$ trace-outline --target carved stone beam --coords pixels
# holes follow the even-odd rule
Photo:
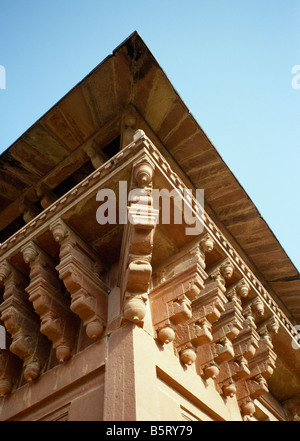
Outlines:
[[[119,270],[119,274],[121,297],[121,306],[123,313],[125,319],[141,325],[146,314],[146,304],[152,272],[152,267],[151,263],[154,234],[158,216],[158,210],[153,208],[153,202],[151,194],[152,188],[151,182],[153,177],[154,167],[150,161],[145,157],[137,162],[133,167],[133,175],[136,187],[132,195],[132,199],[128,208],[128,219],[124,229]]]
[[[96,145],[96,142],[95,142],[91,145],[90,145],[86,148],[86,152],[89,157],[92,164],[95,169],[99,168],[102,165],[107,161],[107,158],[100,148]]]
[[[213,243],[209,236],[206,235],[194,244],[183,250],[164,264],[163,271],[159,271],[162,277],[154,277],[156,281],[151,292],[151,301],[152,321],[158,337],[161,343],[169,343],[175,339],[175,330],[177,325],[191,319],[192,315],[191,303],[199,297],[201,292],[204,288],[204,282],[208,277],[204,270],[205,266],[205,252],[211,251],[213,247]],[[202,327],[202,332],[205,332],[205,298],[205,294],[202,300],[202,312],[197,320],[195,316],[195,333]],[[213,312],[206,310],[207,314],[213,314]],[[208,308],[208,298],[206,308]],[[207,327],[211,327],[208,322]]]
[[[24,376],[27,381],[31,381],[37,378],[45,367],[48,358],[50,347],[50,342],[39,332],[40,324],[39,318],[34,312],[25,290],[28,283],[27,279],[6,260],[0,267],[0,279],[4,284],[4,288],[3,303],[0,305],[1,319],[4,323],[6,329],[13,339],[9,350],[23,360]]]
[[[226,292],[227,296],[231,301],[225,306],[231,305],[233,301],[236,305],[240,305],[239,312],[242,312],[240,321],[241,325],[239,332],[232,341],[234,357],[222,364],[220,368],[220,374],[218,377],[218,381],[221,393],[226,396],[233,396],[236,392],[237,389],[236,382],[241,379],[249,377],[250,373],[249,362],[254,355],[259,345],[260,337],[256,330],[256,326],[253,312],[250,306],[243,310],[242,309],[241,297],[246,297],[248,290],[244,285],[244,282],[242,281],[229,288],[228,292]]]
[[[62,283],[55,268],[55,262],[41,249],[34,243],[34,242],[30,242],[21,249],[23,255],[24,261],[30,265],[30,283],[26,290],[29,295],[29,299],[32,303],[36,313],[41,317],[41,325],[40,329],[41,333],[47,336],[53,343],[53,347],[56,351],[56,357],[61,363],[69,359],[71,355],[74,351],[76,334],[76,325],[78,325],[76,318],[70,309],[70,302],[64,295],[62,291]]]
[[[17,382],[20,376],[22,367],[21,361],[13,354],[7,349],[1,349],[0,352],[0,398],[10,393]]]
[[[30,222],[33,219],[39,214],[40,214],[40,210],[30,201],[25,198],[24,199],[20,206],[20,209],[23,214],[23,218],[26,223]]]
[[[89,338],[96,339],[102,336],[107,320],[107,311],[109,287],[101,277],[105,272],[105,267],[96,253],[83,241],[60,219],[50,224],[50,229],[55,239],[60,245],[60,263],[56,267],[60,277],[71,296],[71,302],[70,309],[82,319]]]
[[[47,208],[55,202],[58,198],[52,191],[45,183],[41,183],[38,187],[36,191],[37,196],[43,208],[45,209]]]

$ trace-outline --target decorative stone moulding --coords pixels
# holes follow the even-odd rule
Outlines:
[[[205,235],[188,248],[183,250],[173,257],[165,264],[162,271],[158,269],[154,277],[155,281],[151,291],[151,301],[152,321],[159,341],[164,344],[175,340],[177,326],[181,323],[187,322],[193,317],[192,302],[196,300],[204,288],[204,280],[208,277],[204,270],[205,266],[205,252],[211,251],[213,247],[213,243],[207,235]],[[210,326],[206,321],[205,314],[200,314],[199,318],[195,319],[193,335],[200,340],[200,333],[204,339],[206,330]],[[207,311],[207,314],[212,314],[212,311]]]
[[[121,306],[123,311],[124,319],[138,324],[142,324],[146,314],[146,305],[152,272],[152,267],[151,263],[154,233],[158,217],[158,210],[153,208],[153,202],[151,194],[152,188],[151,184],[154,171],[154,166],[148,159],[143,158],[133,165],[133,177],[134,179],[133,188],[142,189],[140,193],[136,191],[136,196],[131,202],[128,208],[128,219],[124,229],[121,254],[119,274],[121,293]]]
[[[36,313],[40,316],[41,320],[40,330],[42,334],[46,335],[53,344],[53,348],[55,349],[57,358],[61,363],[69,359],[74,351],[76,332],[76,325],[78,325],[76,318],[70,309],[70,303],[63,294],[61,283],[55,268],[55,262],[42,250],[34,242],[28,242],[21,250],[23,254],[24,261],[30,265],[30,283],[25,291],[29,294],[29,299],[32,303]]]
[[[105,273],[105,267],[96,253],[85,243],[59,218],[49,226],[55,240],[60,244],[60,262],[56,267],[60,277],[71,296],[71,303],[70,307],[71,311],[78,315],[83,321],[88,337],[95,340],[102,336],[107,320],[107,313],[109,286],[101,279],[101,275]]]
[[[50,342],[40,332],[40,327],[39,318],[34,312],[31,304],[25,291],[28,281],[23,275],[6,260],[0,267],[0,282],[4,282],[4,287],[3,302],[0,306],[1,317],[6,329],[11,336],[12,342],[9,348],[11,352],[19,357],[23,361],[24,373],[24,377],[28,382],[32,381],[38,377],[45,367],[48,358],[50,347]]]

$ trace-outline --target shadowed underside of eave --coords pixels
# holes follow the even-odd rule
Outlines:
[[[0,156],[0,230],[9,229],[9,224],[21,216],[20,205],[24,196],[35,202],[36,196],[34,189],[44,181],[51,190],[55,188],[65,179],[83,167],[89,160],[86,147],[94,143],[103,145],[112,141],[120,131],[121,112],[130,103],[134,106],[192,184],[197,188],[203,188],[205,192],[205,202],[210,215],[220,228],[232,237],[247,257],[257,275],[270,286],[298,322],[300,318],[300,280],[299,273],[246,193],[224,162],[199,125],[195,120],[138,34],[133,34],[30,128],[7,150]]]

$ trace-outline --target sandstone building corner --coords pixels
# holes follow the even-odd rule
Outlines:
[[[300,416],[300,353],[297,342],[297,328],[300,324],[300,284],[299,273],[249,198],[191,114],[140,36],[135,32],[30,128],[0,156],[0,320],[6,331],[6,347],[0,350],[0,420],[138,421],[191,420],[210,421],[268,420],[275,421],[299,420]],[[100,223],[96,215],[102,202],[96,197],[102,189],[113,191],[117,210],[115,222]],[[153,204],[155,191],[174,192],[179,198],[170,198],[170,222],[162,223],[163,203]],[[186,234],[191,224],[185,215],[174,221],[179,205],[188,207],[191,218],[201,224],[201,230]],[[126,183],[127,192],[138,190],[142,196],[126,199],[120,190],[120,182]],[[204,189],[204,208],[195,197],[196,189]],[[124,212],[127,222],[119,221]]]

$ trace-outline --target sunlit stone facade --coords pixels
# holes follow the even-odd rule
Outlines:
[[[297,420],[300,416],[300,354],[296,340],[300,315],[299,274],[247,195],[190,113],[139,35],[135,32],[0,156],[0,265],[1,321],[7,334],[0,352],[0,420],[68,420],[72,421],[169,420]],[[154,202],[154,191],[175,196],[168,199]],[[204,206],[196,197],[196,189],[204,190]],[[169,222],[163,222],[164,210],[169,210]],[[109,210],[115,210],[115,217],[104,219]]]

